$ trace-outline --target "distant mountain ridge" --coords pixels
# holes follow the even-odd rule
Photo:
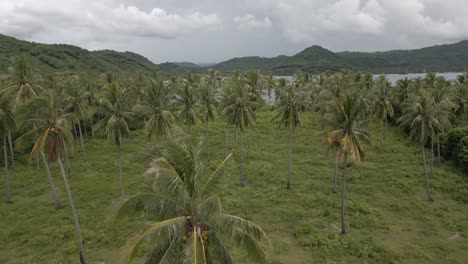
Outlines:
[[[409,50],[397,50],[381,52],[339,52],[335,53],[320,46],[312,46],[292,56],[279,56],[271,58],[257,57],[244,57],[231,59],[211,66],[223,72],[227,72],[237,69],[244,71],[254,68],[258,68],[265,72],[269,72],[275,75],[291,75],[300,70],[315,73],[322,72],[327,70],[338,71],[345,68],[376,73],[406,73],[429,72],[446,72],[463,71],[468,69],[468,39],[452,44],[438,45],[419,49]]]
[[[155,64],[145,57],[129,51],[121,52],[111,50],[89,51],[73,45],[57,44],[43,44],[19,40],[15,38],[0,34],[0,72],[5,72],[11,63],[11,58],[22,53],[28,54],[41,71],[47,73],[58,71],[75,71],[95,73],[110,71],[132,72],[137,71],[150,72],[159,71],[164,73],[187,72],[205,72],[210,68],[214,68],[226,74],[235,70],[245,71],[256,69],[276,75],[291,75],[300,70],[312,73],[327,71],[338,71],[345,68],[376,73],[444,72],[468,70],[468,39],[457,43],[440,45],[411,50],[396,50],[381,52],[333,52],[320,46],[311,46],[292,56],[282,55],[270,58],[253,56],[230,59],[216,64],[198,64],[190,62],[170,62]]]

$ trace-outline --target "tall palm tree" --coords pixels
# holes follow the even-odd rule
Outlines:
[[[216,193],[216,183],[223,166],[229,159],[230,155],[212,172],[207,172],[200,156],[202,149],[201,144],[194,146],[179,138],[156,146],[152,151],[152,160],[145,174],[153,178],[152,192],[138,194],[128,199],[120,208],[117,214],[117,220],[145,213],[161,220],[150,225],[143,234],[130,245],[128,261],[133,262],[140,248],[151,249],[144,257],[150,263],[233,263],[229,248],[226,243],[231,242],[245,252],[254,261],[258,263],[266,263],[265,249],[270,243],[268,237],[260,227],[245,219],[224,212],[220,198]]]
[[[11,66],[8,70],[8,79],[9,84],[1,91],[2,95],[10,99],[13,112],[14,113],[18,107],[37,95],[44,89],[37,84],[38,77],[34,68],[30,60],[23,54],[14,58]],[[11,131],[14,127],[10,127],[7,132],[8,141],[10,149],[10,153],[12,162],[12,167],[14,167],[14,155]]]
[[[43,88],[35,83],[37,76],[34,68],[28,58],[24,54],[14,58],[12,67],[9,68],[9,77],[11,84],[6,87],[3,92],[12,97],[15,106],[21,105],[30,99],[36,96]]]
[[[174,122],[174,116],[171,111],[172,103],[172,96],[168,88],[164,84],[162,80],[156,80],[150,79],[149,86],[142,91],[146,95],[140,99],[140,103],[134,107],[134,112],[143,115],[147,120],[145,126],[147,141],[150,141],[152,138],[157,139],[165,138],[171,135],[171,128]]]
[[[215,107],[216,99],[216,93],[218,89],[219,85],[218,75],[217,71],[211,70],[208,74],[207,78],[204,83],[201,83],[200,88],[200,93],[199,97],[201,102],[201,117],[205,124],[205,143],[208,160],[210,162],[210,156],[209,139],[208,141],[209,135],[209,122],[214,120]]]
[[[6,202],[11,205],[13,202],[11,195],[10,186],[10,170],[9,172],[8,167],[7,142],[7,137],[12,135],[8,133],[15,126],[15,120],[13,115],[12,106],[11,102],[4,96],[0,96],[0,132],[3,136],[3,147],[4,165],[6,181],[6,191],[7,197]],[[12,157],[13,160],[13,156]]]
[[[451,95],[449,89],[451,83],[446,81],[443,79],[439,79],[436,83],[434,87],[431,92],[431,97],[432,97],[435,110],[434,113],[437,120],[437,127],[435,127],[435,136],[437,140],[437,146],[438,160],[440,163],[440,133],[447,129],[449,129],[452,125],[450,120],[452,120],[453,112],[456,108],[456,105],[452,101]],[[432,170],[434,155],[434,141],[432,136],[431,139],[431,177],[432,175]]]
[[[262,91],[265,83],[265,79],[264,78],[259,70],[250,70],[245,75],[245,80],[246,86],[249,91],[250,100],[255,103],[252,107],[253,112],[255,117],[258,108],[263,104],[263,100],[261,96]],[[247,154],[247,163],[251,162],[250,161],[250,151],[252,142],[253,132],[254,126],[253,128],[254,123],[252,123],[248,126],[249,132],[248,147]]]
[[[128,102],[126,102],[126,89],[122,89],[117,83],[113,82],[108,85],[99,101],[99,105],[101,106],[100,113],[105,117],[98,122],[98,127],[102,127],[105,121],[106,127],[106,134],[109,140],[116,145],[117,149],[118,162],[121,197],[125,196],[125,192],[122,168],[121,150],[122,138],[131,134],[127,122],[133,118],[133,112],[127,111],[128,106]]]
[[[192,133],[192,127],[196,122],[198,118],[198,105],[196,95],[194,90],[191,84],[188,80],[184,80],[181,85],[182,86],[178,88],[178,92],[176,97],[176,101],[175,105],[179,110],[179,117],[185,124],[188,135]]]
[[[286,89],[280,96],[279,100],[277,102],[277,113],[274,117],[274,120],[278,122],[280,126],[284,127],[288,129],[289,138],[288,161],[288,172],[287,189],[290,190],[290,181],[292,170],[292,164],[291,160],[292,150],[292,142],[293,136],[296,130],[302,126],[302,124],[300,112],[302,107],[304,107],[304,102],[300,99],[305,97],[297,95],[290,84]]]
[[[385,134],[385,130],[387,122],[388,117],[392,118],[394,115],[394,111],[393,106],[391,100],[391,86],[389,82],[384,78],[386,77],[381,76],[377,83],[376,99],[374,109],[374,115],[378,120],[380,124],[381,128],[380,135],[380,144],[382,144],[383,138]]]
[[[85,100],[87,107],[87,112],[85,116],[87,120],[82,120],[88,122],[89,129],[92,135],[92,138],[95,139],[95,135],[93,127],[95,115],[95,108],[98,104],[97,91],[97,87],[96,82],[95,82],[86,75],[84,74],[83,74],[79,76],[81,91],[85,96],[83,96],[84,101]],[[85,130],[86,132],[86,127]]]
[[[345,218],[345,197],[346,169],[349,156],[353,162],[365,161],[365,154],[363,146],[363,142],[368,142],[369,138],[368,133],[364,130],[361,129],[361,120],[363,112],[365,109],[359,97],[355,95],[347,95],[342,98],[338,98],[333,101],[331,111],[329,114],[329,120],[333,129],[329,131],[327,141],[330,147],[338,148],[337,153],[343,161],[342,191],[341,194],[341,233],[346,235]]]
[[[265,78],[265,86],[267,91],[268,99],[268,103],[271,103],[272,98],[272,94],[274,91],[277,84],[276,80],[274,79],[272,73]]]
[[[69,78],[67,84],[65,88],[65,103],[66,101],[65,111],[72,113],[78,125],[79,137],[80,144],[82,149],[84,159],[86,160],[86,150],[83,138],[82,128],[81,121],[88,119],[88,108],[89,96],[86,92],[82,90],[81,83],[79,77],[74,76]]]
[[[228,154],[228,148],[229,130],[231,125],[229,121],[228,117],[226,114],[227,109],[230,103],[231,97],[233,93],[233,91],[234,87],[238,84],[231,78],[228,79],[228,80],[223,83],[223,89],[221,90],[219,103],[218,106],[218,111],[223,114],[224,117],[226,121],[225,137],[224,158],[226,158]]]
[[[74,202],[70,188],[61,158],[61,153],[64,149],[65,144],[73,145],[73,137],[70,132],[70,114],[64,114],[59,102],[58,96],[54,90],[47,90],[45,94],[33,100],[27,104],[26,108],[34,112],[31,118],[25,120],[23,126],[35,127],[37,131],[31,131],[24,135],[31,135],[38,131],[39,135],[32,150],[30,158],[34,155],[38,153],[45,159],[45,153],[48,154],[47,158],[48,162],[57,162],[60,168],[67,194],[74,221],[75,230],[77,237],[80,263],[85,264],[86,262],[84,252],[84,248],[79,221]],[[51,178],[46,161],[45,165],[54,195],[59,208],[61,205]]]
[[[253,107],[257,107],[256,103],[250,100],[250,92],[248,88],[244,86],[243,82],[235,81],[235,87],[233,87],[232,94],[229,96],[225,112],[228,122],[240,131],[240,184],[243,188],[244,184],[244,160],[243,133],[245,129],[253,125],[255,121],[255,114],[253,111]]]
[[[416,141],[420,144],[423,164],[424,174],[426,185],[426,189],[427,193],[428,201],[432,202],[433,198],[430,189],[429,181],[427,171],[427,167],[425,149],[425,145],[429,137],[434,135],[434,130],[436,126],[437,128],[438,121],[435,116],[433,104],[431,99],[427,96],[417,96],[411,106],[404,110],[403,115],[399,120],[401,124],[399,126],[407,126],[410,130],[410,140]]]

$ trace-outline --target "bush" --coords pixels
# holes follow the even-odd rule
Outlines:
[[[468,172],[468,134],[467,136],[463,137],[459,143],[458,144],[458,154],[457,156],[458,162],[461,168],[466,172]]]
[[[461,168],[466,171],[468,171],[468,127],[462,127],[449,130],[447,133],[442,134],[442,141],[441,143],[442,153],[444,157],[455,162],[457,166]]]

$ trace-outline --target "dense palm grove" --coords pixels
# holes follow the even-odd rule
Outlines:
[[[366,144],[370,144],[370,124],[379,124],[380,130],[373,144],[385,144],[386,126],[400,126],[421,156],[428,201],[433,201],[430,181],[435,164],[445,155],[462,167],[468,163],[468,132],[461,127],[468,125],[468,74],[460,75],[456,81],[450,81],[430,73],[423,79],[402,79],[393,85],[383,77],[375,79],[372,74],[347,71],[338,73],[326,72],[319,75],[297,73],[292,80],[276,79],[254,70],[245,73],[235,72],[225,77],[213,69],[202,75],[189,73],[169,76],[154,74],[150,76],[138,72],[130,76],[108,73],[97,78],[78,74],[56,74],[40,77],[25,57],[18,57],[14,61],[7,75],[1,76],[0,118],[5,174],[6,202],[15,206],[10,187],[10,181],[15,163],[15,152],[22,151],[28,154],[30,163],[45,170],[56,208],[64,208],[63,198],[58,195],[49,167],[55,164],[59,166],[73,218],[81,263],[87,263],[78,215],[73,200],[73,186],[69,186],[67,176],[71,170],[69,155],[77,152],[86,160],[86,141],[96,137],[106,136],[115,147],[122,203],[117,215],[117,219],[147,215],[157,218],[138,240],[132,241],[127,260],[143,257],[150,263],[232,263],[232,258],[226,243],[236,245],[254,261],[261,263],[266,262],[265,250],[270,246],[269,238],[261,228],[248,220],[226,213],[223,209],[220,196],[216,192],[216,179],[223,171],[223,166],[230,158],[239,162],[239,185],[245,186],[245,166],[251,162],[251,148],[254,138],[257,111],[272,109],[275,113],[271,123],[285,130],[284,139],[288,141],[288,171],[286,188],[290,189],[294,180],[292,159],[294,134],[302,127],[303,122],[317,123],[322,131],[319,135],[335,164],[335,174],[330,179],[330,190],[341,193],[341,234],[346,234],[346,174],[353,167],[366,160]],[[125,138],[141,128],[145,131],[147,144],[140,159],[148,163],[146,174],[153,179],[150,191],[130,196],[126,192],[121,153]],[[226,125],[223,161],[214,167],[209,165],[213,159],[210,149],[210,124],[215,118],[224,120]],[[204,124],[204,138],[199,142],[191,137],[195,123]],[[234,134],[235,145],[240,148],[239,157],[233,157],[228,142],[230,133]],[[312,113],[312,120],[302,120],[301,115],[306,112]],[[341,170],[341,184],[338,174]]]

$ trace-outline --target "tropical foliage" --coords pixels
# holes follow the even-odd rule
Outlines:
[[[253,141],[255,129],[274,125],[256,120],[260,114],[266,115],[288,134],[288,145],[281,145],[283,139],[275,139],[282,149],[288,148],[288,172],[286,188],[295,190],[282,194],[290,196],[302,193],[294,178],[303,173],[314,174],[313,170],[304,172],[300,163],[295,163],[295,173],[292,177],[293,149],[295,154],[305,147],[293,143],[293,138],[305,136],[322,143],[331,152],[330,177],[334,161],[333,191],[337,192],[340,184],[340,215],[342,236],[357,225],[345,221],[350,215],[363,213],[356,209],[356,200],[350,200],[354,192],[347,193],[346,184],[357,179],[349,175],[356,170],[363,171],[370,168],[361,165],[366,159],[371,137],[380,132],[379,148],[386,146],[391,139],[384,131],[398,129],[409,138],[409,146],[415,147],[421,156],[427,199],[433,201],[440,198],[432,190],[440,187],[432,182],[437,168],[444,162],[440,156],[455,160],[455,165],[466,168],[468,140],[463,126],[467,123],[467,106],[466,73],[455,80],[447,80],[434,74],[418,79],[403,79],[394,84],[382,77],[374,79],[372,74],[347,70],[339,72],[324,72],[317,76],[298,71],[292,80],[263,75],[259,70],[235,71],[224,77],[216,69],[204,74],[185,73],[167,76],[147,71],[125,74],[111,71],[98,76],[70,73],[41,76],[26,55],[13,59],[9,74],[0,77],[0,134],[3,138],[6,199],[9,207],[18,195],[10,183],[24,180],[15,177],[15,162],[27,155],[30,163],[35,160],[37,168],[43,167],[57,209],[64,207],[60,198],[63,192],[67,195],[77,239],[78,259],[85,264],[86,243],[99,243],[83,239],[79,220],[68,178],[73,175],[72,188],[80,178],[81,169],[92,162],[89,148],[107,138],[117,152],[117,160],[109,159],[106,164],[118,170],[121,207],[117,214],[118,219],[132,218],[132,223],[139,227],[149,222],[148,229],[136,239],[127,238],[128,261],[137,261],[141,258],[150,263],[231,263],[240,252],[260,263],[268,262],[269,239],[265,232],[248,217],[228,214],[233,209],[225,204],[223,192],[237,187],[218,184],[221,176],[240,171],[240,190],[251,191],[250,179],[261,179],[265,184],[275,184],[264,174],[255,175],[257,160],[269,158],[256,156],[257,149],[264,147],[262,141]],[[134,195],[136,188],[123,180],[136,178],[123,167],[132,162],[148,166],[145,175],[152,181],[147,192]],[[147,142],[142,150],[127,144],[126,137],[145,136]],[[141,152],[137,161],[124,159],[122,151]],[[210,144],[210,137],[219,138],[221,132],[225,145]],[[282,165],[274,160],[268,160],[268,166],[280,170]],[[55,184],[54,174],[57,168],[64,184]],[[301,128],[316,125],[317,133]],[[302,55],[307,56],[318,52],[315,47]],[[223,122],[223,132],[211,124]],[[248,146],[244,148],[245,132],[248,132]],[[257,133],[254,138],[274,137]],[[339,198],[330,191],[330,200]],[[319,147],[313,153],[324,153]],[[330,202],[330,212],[336,207]],[[341,171],[341,184],[337,179]],[[423,185],[414,180],[414,185]]]

